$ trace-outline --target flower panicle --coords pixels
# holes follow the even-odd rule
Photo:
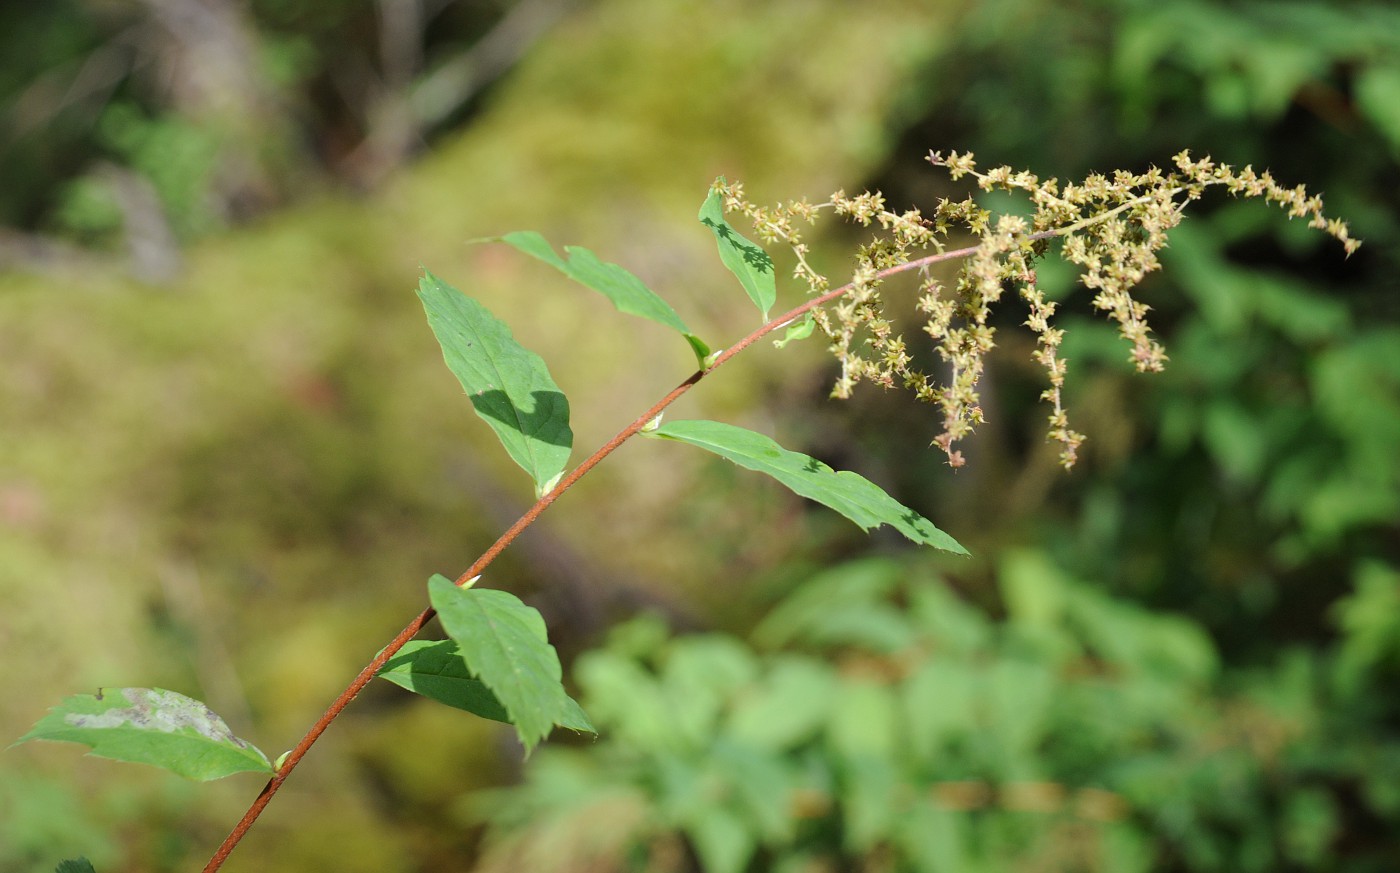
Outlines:
[[[749,201],[739,183],[720,185],[726,210],[747,216],[764,243],[785,243],[795,255],[794,275],[815,295],[828,292],[831,281],[812,266],[806,233],[826,210],[874,233],[858,250],[846,292],[812,314],[840,367],[831,394],[846,399],[862,380],[887,389],[905,389],[940,408],[941,429],[931,440],[955,468],[965,462],[956,445],[983,421],[978,388],[986,354],[996,346],[991,314],[1010,290],[1028,307],[1024,324],[1037,337],[1033,359],[1047,374],[1048,439],[1059,445],[1061,465],[1072,468],[1086,436],[1071,429],[1063,396],[1068,361],[1059,353],[1064,333],[1052,323],[1057,307],[1039,285],[1034,265],[1057,240],[1060,257],[1079,268],[1079,283],[1094,293],[1090,304],[1110,318],[1130,348],[1128,359],[1142,372],[1162,371],[1169,358],[1148,325],[1149,306],[1134,296],[1138,284],[1161,267],[1158,255],[1188,206],[1210,188],[1221,187],[1234,196],[1261,199],[1338,240],[1348,256],[1360,246],[1344,221],[1325,215],[1322,197],[1309,194],[1304,186],[1284,187],[1266,171],[1232,167],[1182,150],[1167,169],[1090,174],[1080,181],[1063,182],[1003,166],[980,170],[972,153],[930,151],[925,159],[954,180],[971,179],[979,190],[1015,193],[1028,200],[1030,215],[995,215],[969,196],[961,200],[940,199],[928,210],[893,211],[880,191],[851,195],[839,190],[819,204],[804,199],[764,207]],[[882,277],[918,268],[916,305],[942,374],[937,378],[917,369],[911,348],[886,310]],[[954,279],[928,268],[928,256],[943,253],[954,234],[976,242]]]

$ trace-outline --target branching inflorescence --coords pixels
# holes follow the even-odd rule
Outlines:
[[[721,184],[726,209],[747,216],[764,242],[786,242],[796,257],[795,275],[815,294],[827,293],[831,281],[812,267],[803,231],[826,208],[864,227],[878,226],[879,234],[858,251],[848,291],[827,306],[813,310],[812,319],[826,337],[841,368],[831,395],[845,399],[862,379],[886,388],[905,387],[942,410],[942,430],[932,439],[956,468],[965,462],[955,445],[984,420],[977,391],[986,353],[994,347],[995,328],[990,322],[992,307],[1013,287],[1029,309],[1025,323],[1037,336],[1036,362],[1045,369],[1049,384],[1041,396],[1050,405],[1049,438],[1060,444],[1062,465],[1072,467],[1085,436],[1071,429],[1061,394],[1068,365],[1058,351],[1064,334],[1051,323],[1057,306],[1041,289],[1034,265],[1053,239],[1059,240],[1061,256],[1081,269],[1080,283],[1095,292],[1093,307],[1106,312],[1132,347],[1130,358],[1139,371],[1161,371],[1168,356],[1152,336],[1146,319],[1150,307],[1133,296],[1133,288],[1161,265],[1156,254],[1167,245],[1167,231],[1180,222],[1186,205],[1215,185],[1234,195],[1262,199],[1338,239],[1350,255],[1359,245],[1342,221],[1324,216],[1321,197],[1309,196],[1304,186],[1285,188],[1268,173],[1193,158],[1184,150],[1173,159],[1174,169],[1091,175],[1078,184],[1065,184],[1004,166],[979,172],[972,154],[930,152],[926,159],[956,180],[972,175],[981,190],[1021,193],[1033,208],[1032,216],[994,215],[970,197],[960,201],[940,200],[928,216],[916,209],[892,212],[879,192],[849,196],[839,190],[822,204],[801,200],[769,208],[748,201],[740,184]],[[949,372],[941,381],[915,368],[905,340],[885,313],[881,276],[911,265],[920,268],[917,309],[927,317],[923,327]],[[941,254],[953,233],[967,234],[977,242],[951,290],[919,260],[928,253]]]

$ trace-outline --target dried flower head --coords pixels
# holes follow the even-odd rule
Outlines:
[[[1003,166],[980,172],[972,154],[930,152],[926,159],[956,180],[971,176],[981,190],[1014,192],[1026,197],[1034,211],[1028,219],[1010,215],[994,216],[972,199],[938,201],[928,216],[916,209],[892,212],[879,192],[849,196],[840,190],[820,204],[802,200],[765,208],[746,200],[741,184],[723,186],[726,209],[749,217],[762,241],[787,243],[797,258],[793,276],[804,281],[813,295],[830,295],[830,280],[811,267],[803,231],[826,209],[859,225],[878,229],[873,239],[858,250],[850,282],[830,301],[812,312],[841,368],[832,395],[845,399],[862,379],[886,388],[903,387],[942,410],[942,430],[932,439],[955,468],[965,461],[955,445],[982,421],[978,390],[985,354],[995,346],[992,309],[1011,288],[1029,307],[1025,323],[1038,337],[1034,359],[1047,372],[1048,385],[1041,398],[1051,405],[1048,437],[1061,445],[1061,464],[1070,468],[1085,437],[1070,428],[1061,397],[1067,362],[1058,353],[1064,333],[1051,324],[1056,307],[1039,286],[1034,265],[1057,239],[1061,257],[1079,267],[1081,284],[1094,291],[1093,306],[1107,313],[1131,347],[1130,358],[1140,371],[1160,371],[1168,358],[1146,322],[1150,307],[1133,296],[1133,288],[1161,265],[1156,254],[1167,245],[1167,232],[1181,221],[1186,205],[1217,185],[1237,196],[1262,198],[1339,240],[1349,255],[1360,245],[1342,221],[1324,216],[1322,200],[1300,186],[1285,189],[1267,172],[1233,168],[1183,151],[1172,160],[1174,169],[1092,174],[1079,183],[1064,184]],[[913,368],[907,344],[885,313],[880,286],[889,275],[916,270],[921,274],[916,307],[926,318],[923,328],[948,373],[941,381]],[[934,263],[957,258],[965,260],[953,288],[946,287],[928,268]],[[946,245],[954,232],[970,235],[977,244],[952,251]]]

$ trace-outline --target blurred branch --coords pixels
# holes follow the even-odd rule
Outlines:
[[[413,83],[413,77],[421,63],[422,31],[428,18],[420,0],[378,0],[381,28],[380,51],[385,89],[368,114],[368,134],[349,162],[362,184],[372,184],[389,171],[402,164],[427,131],[443,123],[493,81],[509,70],[572,5],[572,0],[521,0],[483,37]]]
[[[123,234],[130,259],[130,271],[139,280],[162,285],[173,280],[179,272],[182,262],[180,248],[160,198],[151,182],[143,175],[116,164],[104,163],[98,170],[98,176],[109,184],[122,217]]]
[[[522,0],[488,33],[468,49],[447,60],[413,86],[408,98],[416,119],[421,127],[430,127],[441,122],[516,63],[526,52],[572,5],[571,0]]]
[[[381,67],[385,84],[390,92],[397,92],[408,86],[422,63],[423,34],[426,22],[421,0],[378,0],[377,5],[380,22],[380,45]]]
[[[97,108],[91,114],[95,117],[121,82],[138,64],[136,48],[140,27],[127,29],[87,54],[80,63],[66,64],[53,69],[32,81],[17,95],[8,112],[11,123],[8,138],[16,140],[29,133],[43,129],[65,110],[75,105],[91,104]]]

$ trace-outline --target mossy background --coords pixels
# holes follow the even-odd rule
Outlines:
[[[577,461],[692,370],[686,345],[502,247],[469,240],[526,228],[624,265],[664,295],[715,348],[757,323],[694,215],[714,176],[740,179],[761,202],[880,185],[894,203],[950,193],[918,159],[930,148],[978,148],[985,163],[1026,165],[1048,176],[1165,162],[1183,146],[1263,166],[1322,191],[1369,246],[1349,264],[1261,207],[1214,206],[1151,287],[1173,368],[1156,382],[1127,375],[1121,350],[1076,302],[1072,412],[1092,442],[1084,469],[1063,478],[1042,442],[1037,377],[1011,312],[987,389],[991,422],[956,475],[927,450],[932,410],[866,391],[849,407],[825,402],[829,370],[816,344],[754,348],[671,413],[739,422],[877,479],[976,551],[978,560],[947,565],[965,596],[996,614],[996,557],[1011,544],[1035,550],[1117,594],[1195,619],[1241,669],[1269,670],[1292,652],[1350,663],[1353,688],[1383,690],[1396,676],[1400,623],[1338,624],[1362,566],[1394,569],[1400,506],[1400,343],[1394,280],[1400,125],[1392,102],[1400,60],[1385,9],[1360,3],[1345,16],[1309,2],[1236,12],[1211,3],[1125,4],[1110,15],[1101,3],[719,2],[599,0],[568,6],[516,64],[416,156],[357,191],[326,177],[288,184],[298,153],[279,128],[260,146],[284,187],[272,205],[248,218],[179,228],[181,268],[162,282],[136,280],[102,234],[16,207],[13,225],[96,247],[54,259],[14,259],[0,277],[0,640],[0,737],[17,737],[64,695],[104,685],[166,686],[203,699],[272,756],[291,746],[358,668],[423,605],[427,577],[460,572],[530,501],[530,487],[475,418],[440,358],[412,289],[424,266],[484,303],[545,359],[572,403]],[[675,445],[629,445],[555,507],[487,576],[542,609],[566,658],[595,643],[614,620],[654,608],[680,627],[748,628],[762,606],[821,564],[893,546]],[[479,836],[460,799],[519,778],[521,758],[505,729],[374,686],[327,733],[225,870],[468,870]],[[43,869],[82,853],[102,871],[187,869],[202,863],[261,786],[251,775],[201,787],[57,746],[26,744],[0,756],[0,870]],[[1362,746],[1395,749],[1395,707],[1378,703],[1342,732]],[[297,46],[292,28],[260,4],[269,65]],[[823,261],[838,273],[852,235],[833,227]],[[1345,800],[1357,774],[1340,766],[1325,782]],[[8,53],[7,93],[26,81],[21,55]],[[1388,605],[1394,580],[1366,589]]]
[[[666,332],[615,314],[604,302],[502,248],[467,245],[472,238],[529,227],[560,243],[586,245],[640,274],[719,344],[756,323],[694,215],[715,175],[738,177],[775,197],[827,189],[865,175],[890,145],[882,109],[925,47],[908,35],[931,24],[908,5],[647,3],[593,3],[564,17],[521,61],[469,122],[368,195],[322,192],[246,225],[190,243],[181,275],[160,287],[126,279],[119,268],[11,272],[0,277],[4,525],[0,528],[1,632],[11,668],[0,679],[0,735],[17,736],[62,695],[103,685],[151,684],[197,694],[273,756],[293,742],[366,659],[423,605],[428,575],[460,572],[530,501],[530,486],[478,424],[438,353],[412,289],[422,264],[485,303],[548,362],[573,405],[578,459],[692,370],[689,350]],[[336,727],[234,858],[231,869],[409,870],[459,866],[472,837],[446,811],[460,793],[509,779],[518,756],[499,727],[409,701],[397,690],[373,688]],[[592,639],[606,619],[652,600],[675,607],[743,595],[732,552],[742,550],[749,568],[772,564],[797,544],[750,542],[746,515],[774,516],[782,501],[772,493],[750,505],[715,492],[699,507],[687,500],[703,464],[668,446],[639,445],[598,471],[491,571],[489,583],[525,594],[545,609],[566,652]],[[20,870],[85,853],[102,870],[187,869],[208,853],[260,786],[254,776],[196,788],[126,765],[74,759],[77,749],[28,744],[5,752],[0,868]],[[813,363],[760,351],[675,414],[765,419],[764,403]],[[841,57],[857,45],[870,57],[857,66],[804,60]]]

